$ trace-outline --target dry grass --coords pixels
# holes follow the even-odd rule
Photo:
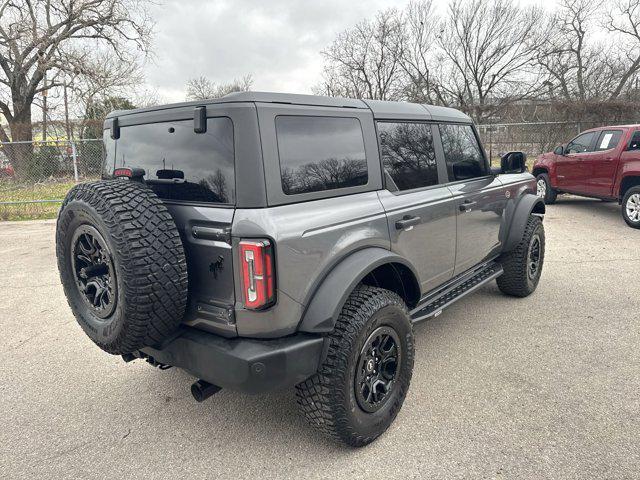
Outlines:
[[[15,220],[23,220],[46,219],[55,218],[59,209],[61,203],[69,189],[76,184],[72,181],[49,181],[33,184],[27,184],[10,181],[0,181],[0,221]],[[6,205],[1,202],[27,202],[36,200],[40,201],[44,200],[48,202],[44,203],[21,203]]]

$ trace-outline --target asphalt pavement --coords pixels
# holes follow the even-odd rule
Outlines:
[[[59,282],[54,253],[54,221],[0,223],[0,478],[295,478],[409,478],[640,479],[640,232],[625,225],[617,204],[569,197],[548,208],[546,220],[547,253],[542,280],[536,293],[525,299],[505,298],[493,283],[464,299],[435,319],[416,326],[416,360],[411,389],[396,422],[384,436],[366,448],[355,450],[333,443],[311,429],[297,411],[293,390],[254,397],[225,390],[200,405],[194,401],[188,389],[193,379],[175,368],[162,372],[141,361],[125,364],[120,358],[103,353],[82,333],[68,307]]]

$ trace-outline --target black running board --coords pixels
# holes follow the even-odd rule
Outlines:
[[[456,278],[425,298],[416,308],[411,311],[411,318],[414,323],[440,315],[444,309],[452,304],[503,274],[502,266],[496,262],[491,261]]]

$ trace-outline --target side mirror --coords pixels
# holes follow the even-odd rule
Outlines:
[[[501,164],[500,173],[504,174],[521,173],[526,172],[526,154],[523,152],[509,152],[501,157]]]
[[[565,155],[564,146],[560,145],[554,149],[553,153],[557,155]]]

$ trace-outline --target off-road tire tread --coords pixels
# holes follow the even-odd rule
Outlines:
[[[58,217],[56,249],[61,277],[65,290],[76,287],[65,282],[66,256],[63,238],[66,233],[62,220],[71,202],[84,202],[95,209],[106,226],[107,233],[115,246],[115,256],[124,275],[123,282],[125,286],[123,319],[125,326],[113,342],[104,343],[92,338],[103,350],[113,354],[130,353],[147,346],[158,345],[173,333],[182,320],[187,303],[188,285],[187,265],[183,245],[177,228],[165,205],[148,187],[137,182],[122,180],[103,180],[74,186],[68,193],[63,203]],[[73,296],[66,294],[69,304],[77,317],[79,306],[74,304]],[[90,332],[80,323],[90,337]]]
[[[542,219],[535,215],[530,215],[528,219],[522,239],[514,249],[502,255],[498,260],[503,268],[504,272],[501,276],[497,278],[497,284],[502,293],[513,296],[520,297],[525,297],[529,295],[533,292],[528,283],[527,272],[527,262],[529,243],[535,231],[540,227],[541,247],[544,248],[545,237]],[[544,256],[540,268],[542,269],[544,261]]]
[[[315,375],[296,386],[297,402],[302,412],[311,424],[329,437],[355,447],[364,446],[376,439],[382,432],[372,436],[363,436],[354,431],[349,422],[344,406],[344,396],[350,394],[342,388],[344,377],[350,374],[347,370],[350,356],[355,348],[360,348],[357,344],[359,333],[365,326],[371,316],[380,309],[389,305],[394,305],[401,309],[408,315],[405,303],[397,294],[382,288],[360,285],[349,296],[343,307],[334,329],[328,336],[329,342],[326,358]],[[413,366],[413,342],[408,345],[409,372],[404,372],[408,377],[408,383],[399,385],[401,389],[392,411],[389,424],[393,421],[401,407],[407,392]]]

